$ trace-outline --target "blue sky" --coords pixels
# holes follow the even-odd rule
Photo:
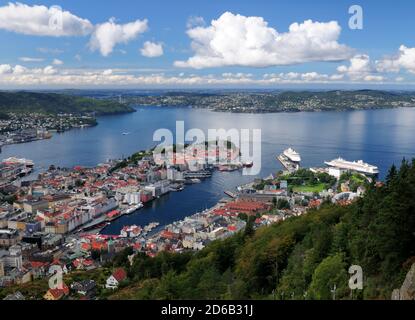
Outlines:
[[[226,87],[333,86],[376,86],[410,88],[415,84],[415,21],[412,17],[415,5],[409,1],[279,1],[233,1],[229,0],[189,1],[136,1],[90,1],[45,1],[20,1],[25,7],[0,0],[0,39],[2,46],[0,53],[0,88],[65,87]],[[46,30],[47,18],[54,14],[50,7],[58,5],[70,18],[61,26],[66,30],[55,34]],[[356,4],[363,8],[363,30],[349,29],[349,7]],[[301,33],[289,32],[289,25],[299,23]],[[264,35],[260,41],[248,35]],[[212,30],[212,20],[216,21],[216,29]],[[197,29],[192,37],[187,31]],[[85,30],[79,33],[78,22]],[[192,42],[197,44],[198,49],[192,48]],[[249,19],[258,16],[262,21]],[[311,18],[312,23],[301,25]]]

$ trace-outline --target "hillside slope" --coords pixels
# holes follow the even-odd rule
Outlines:
[[[26,113],[30,112],[56,114],[59,113],[68,113],[83,114],[91,112],[96,112],[97,115],[113,114],[117,113],[132,112],[135,110],[128,106],[113,101],[101,100],[70,95],[51,93],[30,92],[22,91],[18,92],[4,91],[0,91],[0,112],[3,113],[11,112],[20,113]]]

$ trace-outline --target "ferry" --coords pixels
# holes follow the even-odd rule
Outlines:
[[[354,171],[360,173],[367,175],[371,175],[375,176],[379,174],[379,170],[377,166],[371,165],[367,163],[366,164],[363,160],[353,161],[348,161],[340,157],[339,158],[329,161],[325,161],[325,164],[329,166],[330,167],[342,170]]]
[[[176,192],[183,191],[184,189],[184,187],[182,183],[175,183],[171,184],[169,188],[170,188],[170,191]]]
[[[141,202],[138,204],[128,208],[125,212],[125,214],[129,215],[130,214],[138,210],[144,206]]]

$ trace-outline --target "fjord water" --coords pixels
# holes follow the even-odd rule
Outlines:
[[[72,167],[76,165],[92,166],[108,160],[127,156],[137,151],[154,146],[153,137],[154,131],[160,128],[166,128],[175,132],[176,121],[184,121],[185,129],[200,128],[207,134],[208,129],[262,129],[261,178],[282,168],[275,157],[289,146],[301,153],[303,166],[323,166],[325,161],[341,156],[348,160],[361,160],[379,166],[381,179],[393,163],[399,165],[403,157],[409,159],[415,156],[415,108],[409,108],[340,112],[285,113],[263,114],[243,114],[221,113],[189,108],[157,107],[138,107],[136,113],[100,117],[98,127],[72,130],[61,134],[55,134],[52,139],[4,147],[1,156],[5,158],[12,156],[23,157],[34,160],[38,171],[46,169],[51,164],[63,167]],[[122,218],[114,222],[103,231],[107,234],[118,234],[123,225],[138,224],[143,226],[154,220],[164,225],[212,206],[224,196],[224,191],[253,180],[254,176],[244,176],[239,172],[225,173],[215,172],[213,176],[200,184],[189,186],[182,192],[171,193],[153,202],[136,213]],[[130,133],[123,136],[123,132]]]

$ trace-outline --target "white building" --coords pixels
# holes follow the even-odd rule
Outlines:
[[[135,205],[140,203],[141,196],[141,192],[139,190],[138,192],[134,192],[128,193],[124,195],[124,199],[123,202],[131,205]]]
[[[127,278],[127,275],[124,269],[120,268],[118,269],[116,269],[111,276],[107,278],[105,287],[108,289],[117,289],[120,283]]]
[[[7,267],[15,268],[21,271],[23,263],[22,258],[22,253],[20,245],[10,246],[8,254],[5,255],[1,258],[2,262],[2,268]]]

